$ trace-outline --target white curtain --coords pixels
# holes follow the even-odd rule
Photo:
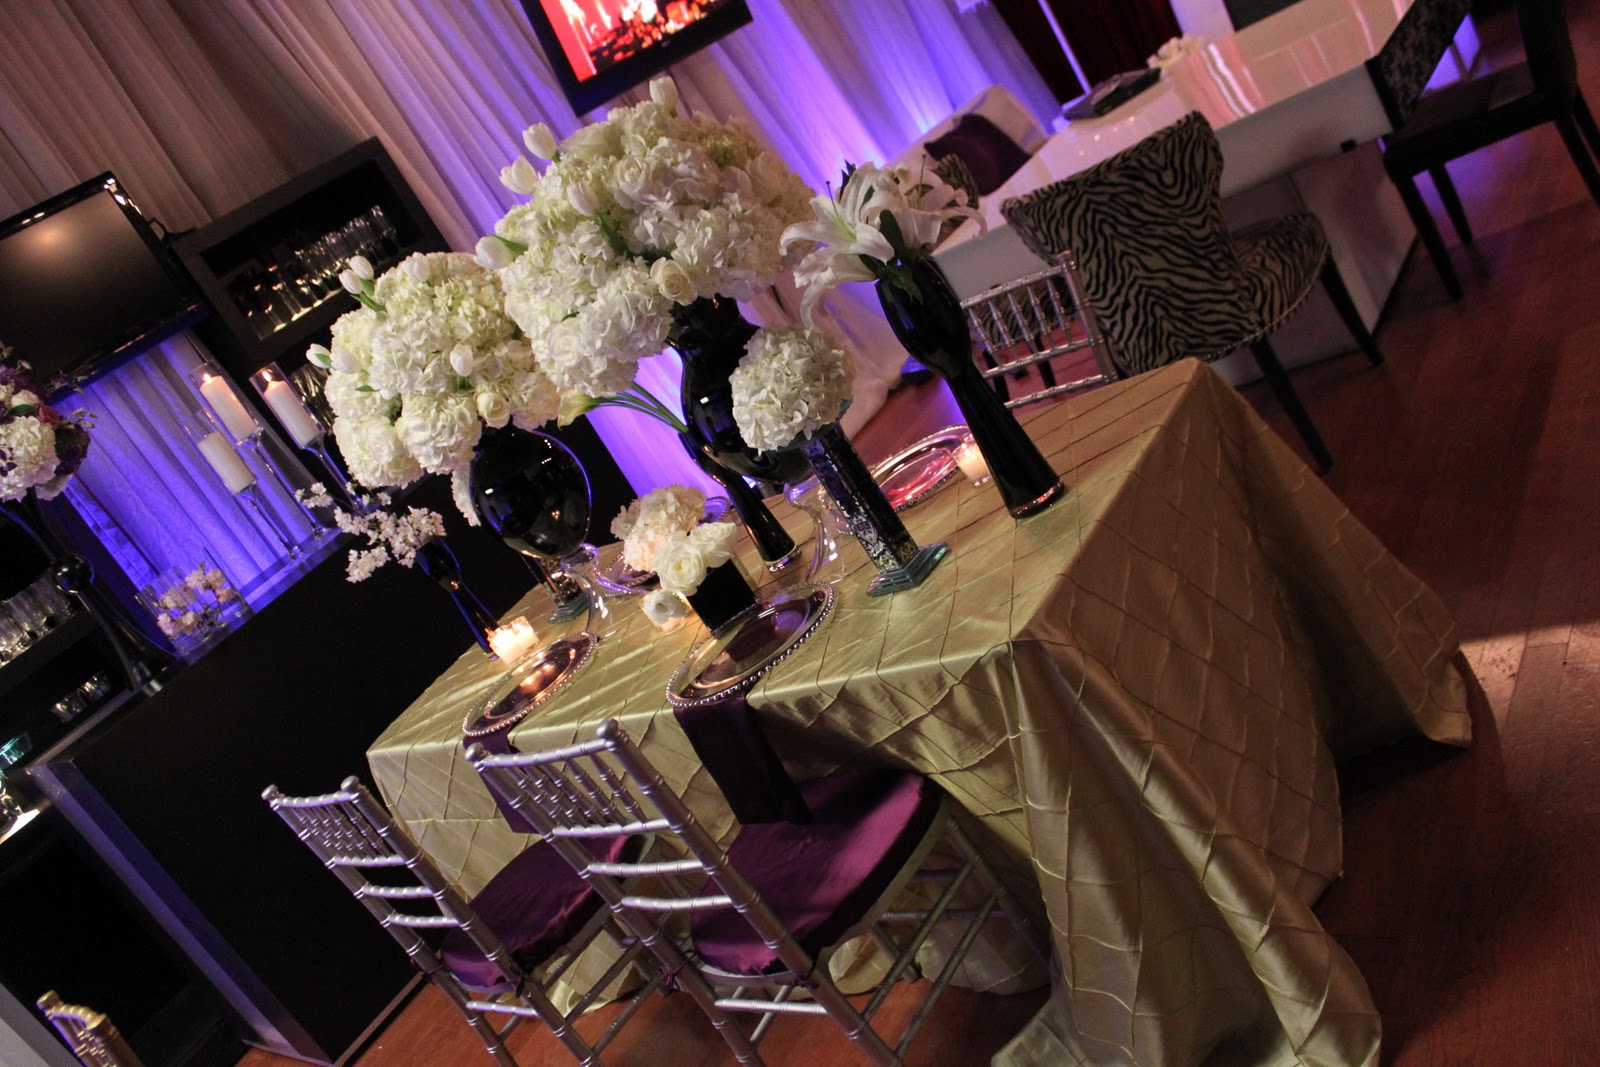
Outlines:
[[[196,225],[232,209],[367,136],[378,135],[452,246],[466,250],[516,201],[498,182],[498,170],[521,149],[520,131],[540,119],[562,136],[581,124],[560,93],[517,0],[32,0],[0,7],[0,214],[10,214],[105,169],[113,169],[143,208],[174,230]],[[1043,117],[1054,107],[1047,91],[997,14],[986,7],[960,15],[953,0],[750,0],[753,23],[673,69],[687,104],[725,117],[742,116],[815,188],[834,180],[845,160],[887,159],[988,84],[1002,83]],[[638,489],[700,477],[662,427],[626,413],[595,419],[597,428]],[[833,302],[830,328],[851,347],[863,375],[863,393],[882,394],[904,360],[869,291],[842,294]],[[769,321],[794,307],[791,295],[757,309]],[[670,370],[654,369],[659,388],[670,389]]]

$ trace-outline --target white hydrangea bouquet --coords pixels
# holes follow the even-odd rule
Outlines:
[[[665,348],[675,310],[711,296],[745,302],[772,284],[789,265],[780,241],[785,228],[805,218],[811,190],[740,123],[679,113],[677,91],[668,78],[652,82],[649,101],[612,110],[606,120],[580,129],[559,145],[542,122],[527,130],[523,140],[532,154],[549,161],[541,174],[522,156],[501,173],[505,185],[531,198],[511,210],[478,246],[479,262],[499,269],[508,313],[532,343],[541,369],[568,397],[564,418],[603,403],[633,408],[682,431],[684,425],[667,406],[634,383],[639,360]]]
[[[31,493],[40,500],[52,499],[60,493],[81,464],[88,450],[91,422],[82,409],[64,417],[40,398],[44,389],[32,379],[28,363],[10,363],[12,349],[0,343],[0,502],[18,502]]]
[[[334,323],[331,348],[313,346],[307,357],[330,370],[324,393],[335,415],[334,434],[354,481],[369,487],[405,486],[427,473],[451,475],[456,504],[471,524],[479,522],[469,497],[467,471],[484,426],[536,429],[557,415],[559,394],[543,373],[526,338],[507,314],[499,276],[463,253],[417,253],[376,278],[369,262],[357,256],[340,280],[362,305]]]
[[[610,531],[622,541],[624,562],[636,571],[656,573],[660,586],[645,596],[642,609],[653,624],[664,630],[676,629],[688,615],[687,597],[694,595],[711,570],[730,561],[738,527],[731,522],[703,522],[707,497],[697,489],[681,486],[669,486],[652,491],[626,507],[612,522]]]
[[[817,329],[805,326],[762,330],[752,339],[740,364],[730,377],[734,415],[742,436],[751,447],[763,451],[788,448],[839,420],[853,392],[853,368],[848,356]]]
[[[347,558],[347,581],[354,583],[365,580],[379,568],[391,560],[404,567],[413,567],[419,549],[430,540],[444,536],[446,532],[442,517],[431,509],[410,506],[403,512],[387,510],[392,503],[392,496],[385,492],[362,494],[353,487],[348,487],[359,512],[353,514],[341,508],[321,483],[313,483],[310,488],[296,493],[297,497],[309,507],[330,508],[338,530],[364,538],[370,547],[351,550]]]

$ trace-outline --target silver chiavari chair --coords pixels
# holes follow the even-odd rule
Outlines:
[[[503,1038],[525,1019],[541,1019],[582,1066],[601,1067],[601,1051],[662,981],[659,971],[640,965],[646,981],[599,1037],[587,1042],[572,1025],[644,953],[644,946],[621,937],[601,901],[543,841],[525,850],[467,901],[360,781],[351,776],[333,794],[291,798],[272,785],[262,794],[273,809],[399,943],[420,971],[455,1004],[498,1064],[516,1067]],[[611,966],[565,1014],[552,1003],[546,988],[568,973],[578,955],[604,933],[615,938],[623,951]],[[647,839],[608,840],[597,854],[613,858],[635,855],[648,847]],[[503,1027],[491,1019],[509,1015]]]
[[[1018,927],[1041,962],[1048,962],[1043,943],[1001,883],[950,816],[944,791],[920,775],[890,770],[844,772],[798,786],[811,811],[811,822],[744,825],[727,851],[717,844],[614,719],[606,721],[593,740],[542,753],[490,754],[477,745],[466,754],[492,791],[531,823],[604,899],[632,935],[655,951],[662,965],[702,1008],[742,1065],[763,1064],[756,1047],[778,1015],[822,1015],[832,1018],[874,1064],[897,1066],[984,925],[998,910]],[[894,1046],[870,1022],[898,981],[919,976],[914,959],[931,932],[943,920],[966,920],[949,958]],[[860,935],[869,937],[894,960],[864,1006],[858,1010],[830,978],[828,962],[835,949]],[[656,834],[664,854],[681,853],[685,858],[644,863],[597,861],[582,842],[635,833]],[[691,945],[687,952],[662,924],[687,918]],[[914,881],[926,889],[915,908],[891,910]],[[981,896],[976,906],[956,907],[956,897],[971,881]],[[928,861],[941,843],[959,862]],[[748,1031],[736,1019],[745,1012],[760,1017]]]
[[[85,1007],[67,1004],[52,989],[37,1000],[38,1007],[57,1030],[75,1057],[86,1067],[142,1067],[142,1063],[123,1038],[118,1030],[104,1014]]]
[[[986,365],[981,371],[1011,409],[1106,383],[1119,377],[1109,347],[1091,305],[1085,299],[1070,252],[1056,257],[1048,269],[1001,284],[962,301],[973,338]],[[1052,360],[1088,349],[1093,356],[1097,373],[1057,384]],[[1030,368],[1041,377],[1042,387],[1014,396],[1008,378]]]

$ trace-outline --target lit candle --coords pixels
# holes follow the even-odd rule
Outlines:
[[[488,638],[491,649],[502,662],[509,664],[521,659],[538,641],[538,635],[525,617],[519,617],[489,633]]]
[[[322,429],[287,382],[276,379],[268,380],[262,394],[269,407],[300,448],[307,448],[321,436]]]
[[[966,476],[976,485],[980,485],[989,480],[990,472],[983,455],[974,441],[967,441],[957,447],[954,453],[957,464]]]
[[[259,424],[233,391],[228,381],[220,376],[207,373],[202,377],[199,391],[233,439],[242,441],[259,431]]]
[[[198,442],[198,447],[213,469],[223,480],[230,493],[236,494],[256,484],[256,477],[235,451],[232,445],[220,431],[214,431]]]

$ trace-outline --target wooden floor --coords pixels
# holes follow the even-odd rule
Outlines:
[[[1474,247],[1452,247],[1467,297],[1451,304],[1428,264],[1415,254],[1378,334],[1389,364],[1375,371],[1359,354],[1295,371],[1294,380],[1337,460],[1327,482],[1455,611],[1466,654],[1481,680],[1474,747],[1462,753],[1419,741],[1398,746],[1343,768],[1346,873],[1316,909],[1365,974],[1383,1018],[1385,1063],[1403,1067],[1572,1067],[1600,1063],[1600,218],[1552,128],[1546,127],[1451,166],[1478,234]],[[913,1051],[915,1065],[978,1065],[1036,1009],[1041,995],[987,997],[955,990]],[[435,991],[426,988],[383,1031],[355,1067],[418,1067],[489,1062],[455,1013]],[[612,1065],[708,1067],[734,1062],[684,996],[658,1000],[606,1055]],[[781,1024],[762,1049],[775,1067],[854,1062],[831,1027],[811,1021]],[[1600,101],[1600,0],[1576,0],[1573,28],[1593,100]],[[523,1067],[572,1063],[547,1035],[530,1027],[512,1045]],[[1263,387],[1245,393],[1291,441],[1295,438]],[[240,1067],[286,1067],[293,1062],[256,1052]]]

